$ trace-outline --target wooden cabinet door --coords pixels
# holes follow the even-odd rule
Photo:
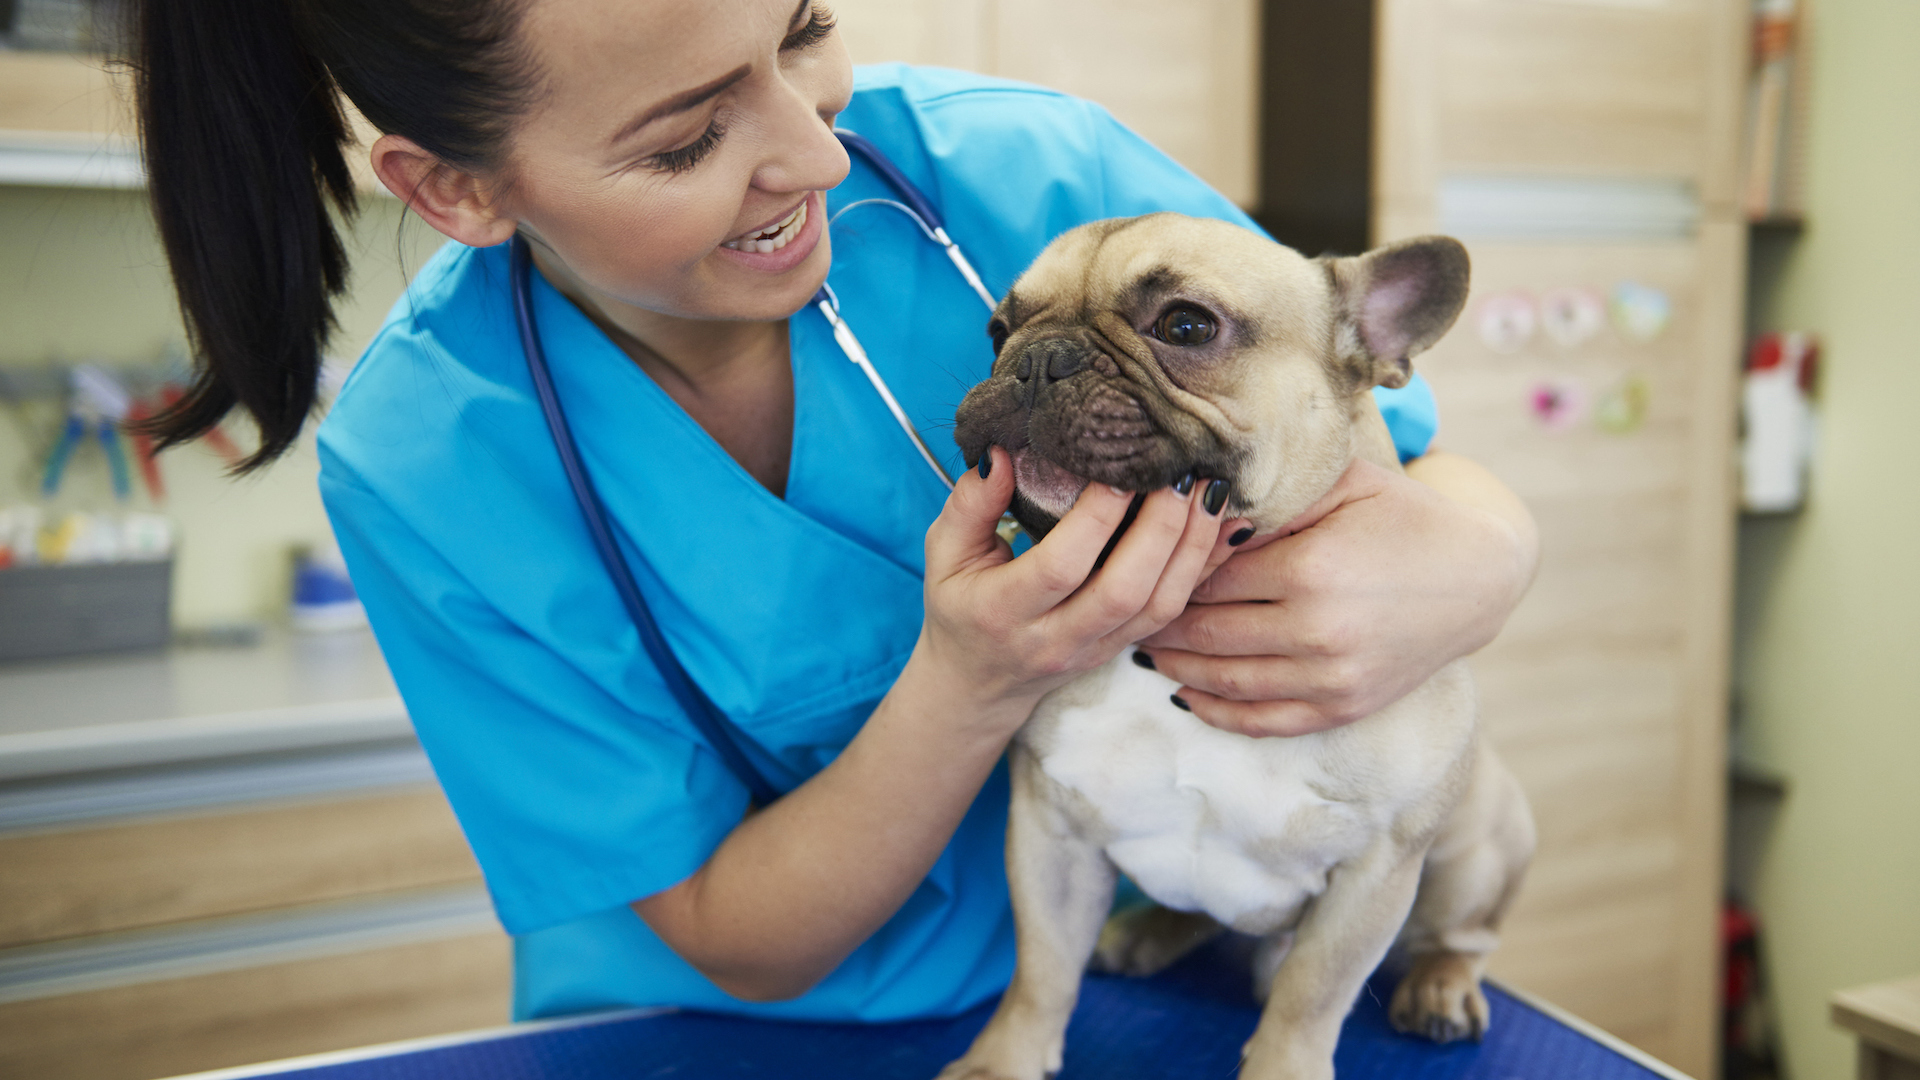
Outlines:
[[[1472,300],[1459,326],[1417,364],[1440,397],[1440,445],[1486,463],[1527,499],[1541,523],[1545,556],[1537,583],[1500,638],[1473,660],[1487,729],[1528,790],[1540,825],[1540,850],[1491,970],[1698,1076],[1714,1075],[1717,956],[1725,756],[1724,723],[1733,503],[1733,422],[1746,231],[1733,206],[1747,9],[1739,0],[1383,0],[1378,8],[1374,238],[1452,231],[1467,243],[1474,261]]]
[[[1258,7],[1254,0],[1194,0],[1174,6],[1149,0],[840,0],[832,5],[855,62],[900,61],[954,67],[1040,84],[1093,100],[1240,205],[1251,207],[1256,193],[1256,109],[1258,69]]]

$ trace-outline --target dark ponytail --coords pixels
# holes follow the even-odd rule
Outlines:
[[[406,136],[455,167],[480,170],[496,163],[514,120],[530,98],[531,68],[512,38],[519,18],[516,0],[136,0],[131,61],[150,198],[196,360],[195,380],[183,398],[149,424],[163,447],[197,438],[239,405],[259,426],[260,448],[238,467],[243,473],[269,463],[292,446],[314,405],[322,351],[335,325],[331,303],[345,288],[348,262],[332,213],[351,219],[357,204],[343,149],[351,135],[337,93],[343,93],[382,131]]]

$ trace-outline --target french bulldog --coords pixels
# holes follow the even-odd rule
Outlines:
[[[1440,1041],[1480,1037],[1489,1022],[1480,977],[1535,845],[1534,823],[1519,784],[1477,732],[1474,692],[1464,662],[1451,663],[1397,702],[1344,727],[1293,738],[1254,738],[1211,727],[1170,700],[1177,684],[1123,655],[1044,697],[1014,741],[1007,865],[1017,929],[1017,972],[989,1023],[942,1080],[1039,1080],[1061,1069],[1065,1029],[1089,960],[1109,969],[1147,974],[1223,927],[1256,936],[1254,983],[1265,999],[1260,1024],[1243,1051],[1242,1076],[1254,1080],[1327,1079],[1342,1022],[1367,976],[1388,956],[1405,971],[1388,1010],[1396,1027]],[[997,355],[989,378],[968,392],[957,413],[956,438],[970,461],[997,444],[1013,457],[1016,518],[1039,539],[1094,481],[1142,494],[1193,476],[1227,487],[1229,510],[1266,534],[1281,529],[1322,498],[1355,459],[1401,467],[1370,388],[1406,384],[1412,358],[1446,333],[1466,302],[1469,266],[1465,249],[1450,237],[1419,237],[1351,257],[1312,260],[1231,223],[1166,213],[1091,223],[1061,235],[1016,282],[989,324]],[[1107,920],[1118,872],[1124,872],[1159,906]]]

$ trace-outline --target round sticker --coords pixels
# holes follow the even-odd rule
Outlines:
[[[1573,348],[1593,338],[1605,327],[1606,307],[1603,297],[1593,289],[1578,287],[1555,289],[1542,297],[1540,304],[1540,322],[1547,336],[1562,348]]]
[[[1611,313],[1616,327],[1623,337],[1637,343],[1647,343],[1659,337],[1667,327],[1671,316],[1671,304],[1668,295],[1660,289],[1630,281],[1622,281],[1614,287],[1611,300]]]
[[[1644,424],[1650,404],[1650,387],[1646,379],[1639,375],[1627,375],[1602,395],[1595,412],[1596,426],[1607,433],[1621,435],[1633,432]]]
[[[1531,296],[1523,291],[1516,290],[1490,296],[1481,301],[1478,319],[1478,332],[1484,344],[1495,352],[1510,353],[1519,351],[1531,340],[1536,328],[1536,312]]]
[[[1555,430],[1565,429],[1576,424],[1587,416],[1589,411],[1589,396],[1584,384],[1576,379],[1554,379],[1537,383],[1530,392],[1528,402],[1530,411],[1544,427]]]

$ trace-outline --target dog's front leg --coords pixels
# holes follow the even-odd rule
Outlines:
[[[1054,787],[1030,754],[1016,745],[1011,754],[1012,791],[1007,852],[1007,869],[1016,925],[1017,959],[1013,979],[994,1014],[966,1054],[942,1071],[940,1080],[1041,1080],[1061,1069],[1064,1032],[1077,999],[1082,974],[1112,902],[1116,872],[1102,850],[1079,836],[1053,796]]]
[[[1242,1080],[1330,1080],[1333,1076],[1333,1055],[1342,1023],[1368,974],[1382,961],[1412,906],[1419,881],[1421,854],[1383,837],[1357,859],[1334,868],[1327,889],[1313,903],[1295,931],[1293,947],[1275,973],[1259,1026],[1245,1050]]]

